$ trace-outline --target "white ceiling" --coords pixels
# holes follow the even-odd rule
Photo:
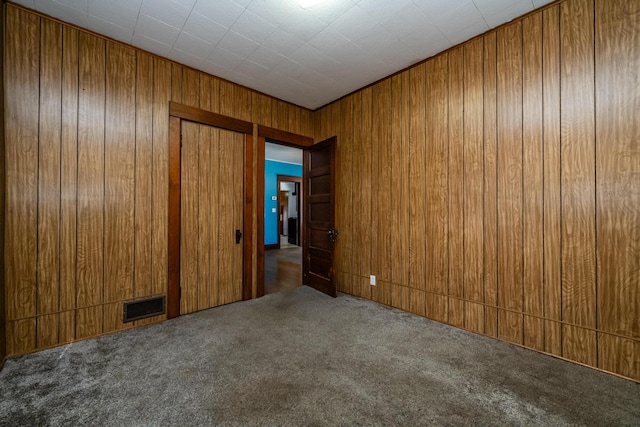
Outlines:
[[[311,109],[315,109],[384,77],[548,3],[553,0],[331,0],[306,8],[299,6],[304,0],[11,0],[17,3],[57,18],[273,96]]]
[[[303,160],[302,156],[304,152],[300,149],[294,148],[277,144],[267,142],[265,145],[265,160],[272,160],[280,162],[289,163],[298,165],[302,165]]]

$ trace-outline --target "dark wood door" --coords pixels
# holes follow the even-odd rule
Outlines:
[[[337,232],[335,228],[335,147],[336,139],[333,137],[312,146],[305,150],[303,172],[305,200],[304,204],[305,234],[303,250],[303,284],[307,285],[334,297],[337,297],[333,271],[334,247]]]

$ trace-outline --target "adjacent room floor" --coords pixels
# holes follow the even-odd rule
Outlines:
[[[484,337],[479,336],[371,302],[342,294],[335,300],[305,286],[254,300],[211,309],[158,324],[72,344],[8,361],[0,376],[0,425],[24,426],[41,425],[383,425],[636,425],[640,423],[640,384]]]
[[[265,294],[268,294],[296,288],[302,285],[302,248],[295,245],[287,244],[287,246],[277,249],[265,251],[264,272]]]

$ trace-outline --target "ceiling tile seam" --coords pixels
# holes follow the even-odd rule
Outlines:
[[[491,26],[487,21],[483,13],[481,12],[476,3],[476,0],[472,0],[472,2],[474,6],[482,18],[484,22],[487,26],[490,30],[491,28]]]
[[[189,13],[185,19],[183,23],[181,28],[179,29],[180,31],[178,35],[174,41],[172,47],[171,45],[171,50],[175,49],[175,45],[180,37],[180,35],[184,32],[184,28],[190,17],[194,9],[197,2],[196,0],[191,7]],[[191,34],[190,35],[192,36],[199,39],[199,38]],[[142,2],[141,5],[142,7]]]

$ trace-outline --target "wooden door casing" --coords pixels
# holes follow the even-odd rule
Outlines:
[[[334,242],[330,236],[330,232],[335,228],[335,156],[336,138],[332,137],[317,144],[307,149],[304,154],[303,177],[305,200],[304,206],[305,236],[303,248],[303,284],[312,287],[333,297],[337,296],[333,270],[334,252]]]

